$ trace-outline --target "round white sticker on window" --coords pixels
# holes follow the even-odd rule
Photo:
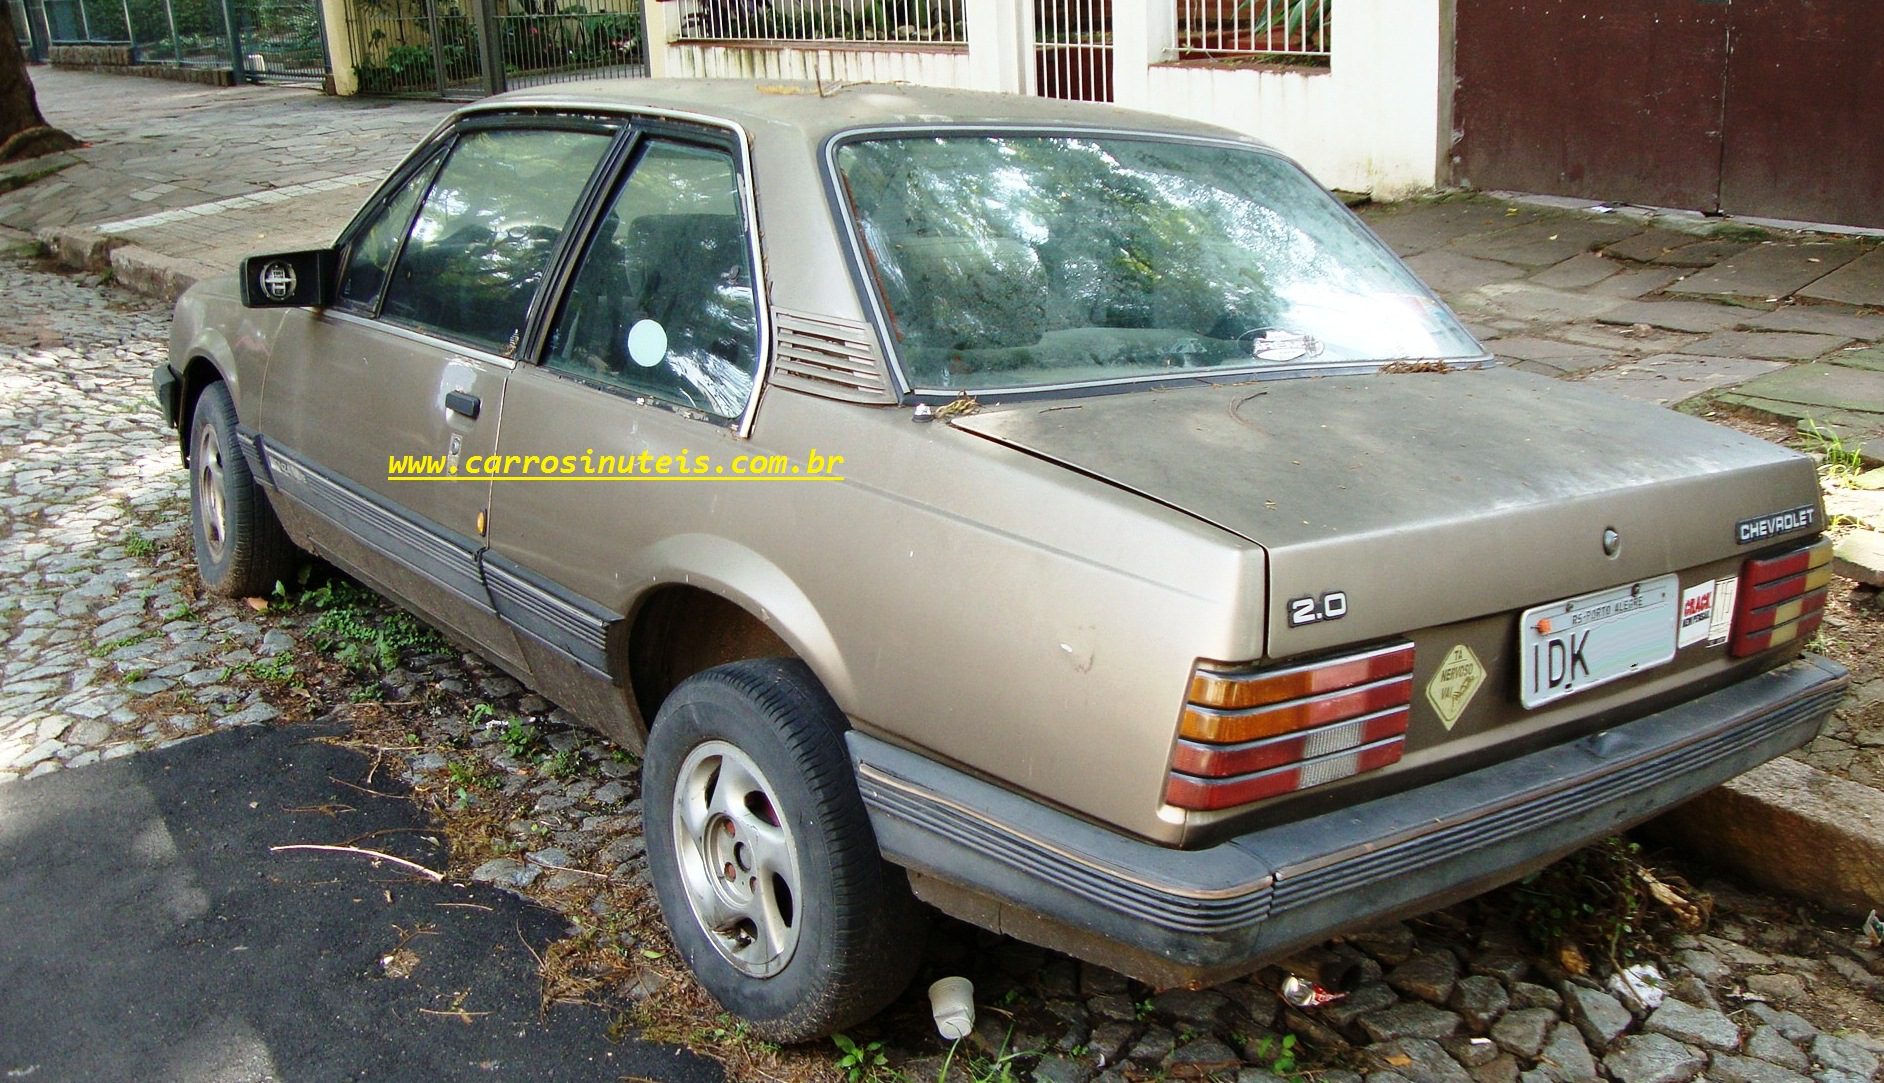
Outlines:
[[[632,360],[641,367],[654,367],[664,360],[668,347],[667,335],[662,325],[651,319],[641,319],[630,328],[627,338],[629,354]]]

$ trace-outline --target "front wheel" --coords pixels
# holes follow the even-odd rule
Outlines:
[[[192,523],[195,556],[201,578],[210,592],[227,597],[263,596],[292,575],[298,554],[250,471],[236,439],[236,410],[225,386],[219,381],[208,384],[196,400],[189,433]]]
[[[844,716],[806,667],[794,659],[763,659],[732,663],[702,672],[679,685],[659,710],[645,753],[643,785],[647,846],[654,884],[673,940],[695,974],[720,1003],[766,1038],[789,1043],[821,1037],[873,1015],[903,991],[919,962],[923,919],[902,871],[883,862],[854,780],[842,736]]]

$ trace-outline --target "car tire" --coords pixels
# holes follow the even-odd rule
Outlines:
[[[706,989],[761,1037],[788,1043],[820,1038],[876,1014],[906,987],[919,961],[926,920],[902,870],[883,861],[854,779],[843,737],[845,717],[805,664],[794,659],[757,659],[711,668],[680,683],[663,704],[650,733],[643,766],[643,802],[648,856],[655,888],[676,948]]]
[[[212,593],[228,597],[267,596],[278,582],[291,580],[298,558],[298,553],[254,479],[236,438],[236,412],[226,386],[218,380],[207,385],[196,399],[189,433],[192,527],[195,556],[201,580]]]

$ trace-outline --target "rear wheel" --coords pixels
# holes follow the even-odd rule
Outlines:
[[[762,1036],[787,1043],[821,1037],[873,1015],[903,990],[919,961],[923,919],[902,871],[883,862],[855,783],[842,737],[844,717],[804,664],[787,658],[735,662],[703,672],[680,684],[662,705],[650,735],[643,767],[647,849],[657,895],[676,945],[706,989]]]
[[[190,434],[191,501],[194,548],[200,575],[210,592],[231,597],[267,595],[278,582],[291,578],[297,558],[296,551],[254,478],[236,440],[236,412],[225,385],[219,381],[206,386],[195,401]]]

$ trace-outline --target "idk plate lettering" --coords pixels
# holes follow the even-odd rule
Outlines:
[[[1669,575],[1532,608],[1523,614],[1520,627],[1521,667],[1520,700],[1527,709],[1667,663],[1674,657],[1683,605],[1678,577]],[[1703,632],[1710,621],[1702,621]]]

